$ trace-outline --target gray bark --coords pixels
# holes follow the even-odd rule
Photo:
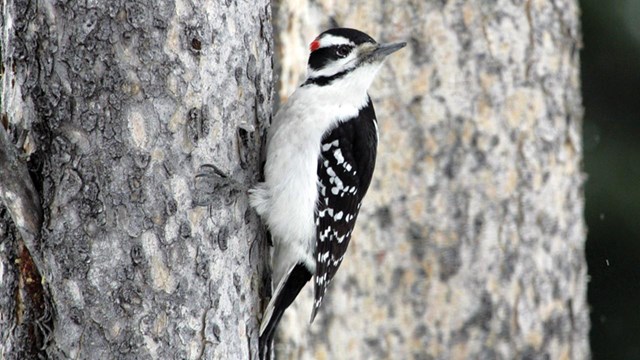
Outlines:
[[[0,211],[0,358],[15,359],[40,357],[89,359],[145,358],[249,358],[257,349],[257,329],[266,289],[265,272],[267,247],[259,221],[249,207],[244,189],[258,178],[262,136],[272,110],[272,49],[271,12],[268,1],[156,0],[83,2],[7,0],[2,10],[2,124],[0,128],[0,193],[4,206]]]
[[[309,327],[310,288],[284,316],[277,351],[280,359],[580,359],[589,358],[588,336],[587,277],[584,249],[585,237],[581,133],[582,119],[578,51],[581,46],[577,0],[424,1],[420,0],[348,1],[278,1],[274,12],[276,51],[281,69],[278,95],[284,99],[303,78],[309,42],[324,29],[337,25],[358,28],[383,41],[408,40],[409,46],[390,57],[370,91],[380,122],[379,159],[371,189],[365,200],[349,252],[330,289],[316,322]]]

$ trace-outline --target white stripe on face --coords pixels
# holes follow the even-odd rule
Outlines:
[[[331,34],[326,34],[319,39],[320,48],[323,48],[338,45],[350,45],[355,46],[355,44],[348,39],[344,38],[345,37],[330,35]]]

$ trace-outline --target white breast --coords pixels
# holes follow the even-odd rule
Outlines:
[[[308,269],[315,270],[315,260],[313,256],[315,249],[315,229],[314,212],[318,196],[317,183],[317,160],[320,154],[320,146],[322,135],[342,121],[357,116],[359,102],[350,102],[352,105],[326,93],[327,89],[315,86],[298,88],[277,114],[269,131],[265,169],[265,182],[251,193],[251,203],[268,225],[274,241],[275,249],[273,263],[275,284],[291,265],[286,260],[304,259]]]

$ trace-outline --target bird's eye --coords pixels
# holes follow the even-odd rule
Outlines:
[[[345,45],[340,45],[336,50],[336,55],[342,58],[346,57],[349,53],[351,49],[350,47]]]

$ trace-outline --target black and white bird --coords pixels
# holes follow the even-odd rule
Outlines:
[[[363,198],[370,184],[375,165],[378,136],[378,127],[373,105],[367,91],[386,56],[404,47],[406,43],[379,44],[367,34],[357,30],[346,28],[335,28],[322,33],[311,43],[307,79],[290,97],[276,115],[268,133],[266,160],[264,171],[265,180],[250,190],[250,202],[267,225],[271,233],[274,245],[272,260],[273,284],[277,285],[265,312],[260,329],[260,357],[268,356],[275,330],[284,312],[308,281],[314,276],[315,299],[311,313],[312,323],[322,302],[325,292],[341,263],[349,243]]]

